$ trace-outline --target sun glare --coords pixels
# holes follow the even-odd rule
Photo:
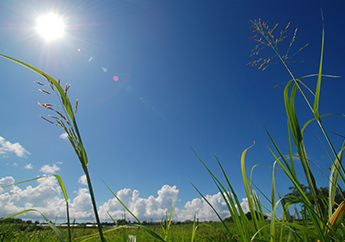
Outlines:
[[[57,39],[62,37],[64,32],[64,24],[61,18],[60,18],[56,15],[52,13],[49,14],[41,17],[37,20],[37,29],[40,35],[45,39],[49,41],[52,40]]]

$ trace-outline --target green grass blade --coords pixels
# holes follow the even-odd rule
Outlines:
[[[43,175],[45,176],[38,177],[31,179],[19,182],[13,183],[14,184],[9,184],[1,186],[0,187],[4,188],[7,187],[16,185],[32,181],[48,177],[51,175]]]
[[[232,191],[230,196],[229,192],[212,172],[206,165],[193,149],[192,149],[199,160],[204,166],[206,168],[221,194],[225,202],[232,217],[236,227],[236,231],[238,232],[240,238],[244,241],[248,241],[250,238],[248,230],[251,226],[247,218],[244,213],[239,200],[220,162],[218,158],[214,152],[214,154],[219,166],[221,169],[224,177],[227,183],[228,188]],[[216,211],[213,209],[225,228],[228,234],[229,232],[228,228]],[[203,195],[199,192],[193,184],[192,184],[198,192],[212,208],[213,208]],[[234,198],[236,202],[236,206],[233,200]],[[233,236],[230,232],[231,238]]]
[[[229,229],[225,224],[225,223],[220,216],[216,210],[212,205],[206,198],[196,187],[196,185],[195,187],[193,183],[192,185],[195,189],[200,195],[203,199],[211,208],[215,213],[216,215],[219,219],[223,225],[227,232],[232,238],[233,234],[234,233],[231,233]]]
[[[64,184],[60,176],[56,174],[51,175],[54,176],[57,180],[64,196],[66,205],[67,219],[68,233],[69,241],[72,241],[71,234],[70,220],[69,209],[68,201],[69,201],[66,189],[65,188]]]
[[[330,174],[329,183],[329,198],[328,213],[329,217],[331,217],[333,212],[334,203],[337,186],[339,177],[343,177],[343,176],[340,172],[340,168],[342,160],[343,154],[343,152],[345,148],[345,140],[339,153],[338,154],[337,158],[332,166]]]
[[[166,229],[165,240],[168,240],[169,236],[170,228],[172,220],[173,213],[175,206],[177,198],[177,194],[176,194],[173,205],[170,215],[168,222],[167,228]]]
[[[277,162],[276,160],[273,165],[272,174],[272,179],[271,196],[272,210],[272,214],[270,226],[270,241],[273,242],[275,238],[275,219],[276,221],[275,214],[277,205],[275,201],[275,166]]]
[[[196,226],[196,213],[195,211],[194,217],[192,231],[191,242],[194,242],[195,236],[198,226],[197,224]]]
[[[252,190],[249,189],[248,180],[246,173],[245,166],[245,156],[247,151],[254,146],[255,142],[256,141],[254,141],[252,146],[249,147],[242,152],[241,161],[241,168],[242,174],[245,190],[247,195],[248,203],[254,224],[256,230],[258,230],[260,226],[259,225],[257,215],[255,210],[254,207],[253,197]]]
[[[325,242],[324,233],[324,229],[322,225],[322,221],[320,221],[320,217],[314,212],[314,208],[309,199],[304,192],[299,181],[294,179],[293,177],[283,165],[270,148],[269,149],[274,157],[281,167],[286,175],[287,175],[296,187],[300,194],[302,200],[301,201],[305,206],[306,210],[308,210],[309,215],[313,223],[318,235],[319,235],[323,242],[324,240]],[[284,159],[280,151],[272,139],[271,140],[276,147],[277,150],[280,154],[283,159]],[[271,138],[270,134],[269,137]]]
[[[245,215],[240,202],[233,187],[230,182],[219,160],[215,153],[216,152],[213,152],[215,157],[222,172],[227,185],[228,189],[225,188],[222,183],[215,179],[215,177],[212,172],[211,175],[215,183],[223,198],[226,203],[231,216],[232,217],[235,224],[237,232],[238,232],[241,238],[249,239],[249,232],[248,230],[251,226],[248,221],[247,217]],[[235,199],[236,205],[233,200],[233,199]],[[231,192],[230,194],[229,192],[229,188]]]
[[[97,175],[99,178],[104,184],[113,195],[120,203],[136,220],[139,224],[141,224],[140,220],[132,213],[118,197],[110,188],[100,176],[98,176],[98,173]]]
[[[156,233],[150,229],[143,225],[139,224],[135,224],[131,225],[133,226],[141,228],[148,233],[153,237],[159,241],[166,242],[165,240]]]
[[[323,62],[324,44],[324,26],[323,24],[322,35],[321,52],[320,58],[320,62],[318,76],[316,88],[313,109],[315,117],[318,120],[320,120],[319,111],[319,104],[321,85],[321,79]]]
[[[99,237],[99,233],[93,233],[95,234],[86,235],[78,238],[79,240],[80,238],[82,242],[87,241],[91,239],[95,239],[95,238]],[[105,231],[103,231],[103,234],[107,234],[117,230],[124,229],[129,226],[127,225],[122,225],[124,226],[119,226],[115,228],[109,229]]]
[[[316,183],[315,178],[312,172],[309,164],[306,150],[303,139],[303,135],[299,126],[295,109],[295,96],[297,89],[297,85],[295,82],[292,88],[289,99],[287,93],[289,88],[290,82],[285,86],[284,95],[286,111],[290,125],[291,129],[290,130],[292,134],[298,154],[300,158],[301,164],[303,168],[304,173],[308,183],[309,188],[311,192],[319,214],[321,214],[320,206],[316,198],[319,194]]]

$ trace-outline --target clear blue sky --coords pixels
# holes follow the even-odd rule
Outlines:
[[[279,21],[278,32],[291,21],[288,37],[280,46],[283,53],[290,42],[294,29],[298,27],[297,37],[291,51],[296,51],[309,42],[309,46],[295,56],[294,60],[304,60],[304,63],[290,65],[296,77],[318,72],[322,28],[321,7],[325,17],[325,48],[323,73],[343,76],[337,79],[323,79],[320,110],[322,114],[333,112],[345,113],[344,98],[344,53],[343,28],[345,3],[341,1],[206,1],[179,0],[53,1],[33,1],[5,0],[0,2],[0,52],[35,66],[62,82],[72,84],[69,93],[71,100],[80,99],[77,120],[90,163],[89,167],[102,220],[106,219],[106,211],[120,219],[124,209],[113,201],[113,197],[97,176],[96,172],[123,199],[142,220],[161,219],[166,208],[170,211],[175,193],[179,192],[174,219],[192,219],[198,201],[198,217],[202,220],[215,220],[215,216],[192,186],[191,182],[213,201],[216,207],[223,209],[218,192],[210,177],[191,149],[195,150],[215,174],[222,176],[212,152],[216,152],[240,198],[246,199],[240,168],[240,155],[255,139],[256,145],[246,154],[247,173],[254,164],[273,165],[274,159],[266,146],[273,147],[264,130],[264,124],[284,152],[288,152],[286,116],[283,104],[283,85],[272,87],[290,79],[282,65],[272,65],[263,71],[245,64],[256,59],[249,56],[256,43],[248,38],[253,35],[249,28],[252,20],[260,18],[273,26]],[[89,221],[91,213],[87,188],[79,179],[83,174],[79,161],[68,141],[60,137],[63,130],[38,118],[51,114],[38,106],[37,101],[58,104],[57,98],[40,93],[34,81],[45,82],[43,78],[29,70],[5,59],[0,59],[0,108],[1,112],[0,141],[0,184],[17,182],[52,173],[60,175],[66,185],[73,215],[78,221]],[[58,216],[64,221],[65,214],[63,198],[54,179],[47,179],[0,190],[0,218],[27,208],[37,208],[53,220]],[[58,40],[47,42],[36,31],[36,18],[52,11],[63,18],[66,26],[65,35]],[[316,125],[310,125],[306,132],[309,158],[325,169],[332,165],[316,134],[320,133]],[[258,167],[254,172],[253,181],[266,195],[270,195],[272,169]],[[343,118],[331,117],[324,120],[325,127],[344,135]],[[277,189],[283,196],[291,184],[282,173],[277,172]],[[301,123],[312,117],[302,99],[297,98]],[[314,167],[318,183],[324,187],[328,180]],[[32,214],[21,217],[43,220],[39,215]],[[340,149],[341,139],[333,136],[336,148]],[[313,88],[317,80],[310,79],[306,82]],[[268,50],[260,57],[266,57],[274,53]],[[115,82],[112,76],[116,76],[120,79]]]

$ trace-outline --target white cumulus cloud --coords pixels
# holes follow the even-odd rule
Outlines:
[[[144,220],[151,221],[151,219],[156,220],[160,220],[166,216],[166,211],[170,211],[173,206],[174,201],[177,194],[179,190],[174,186],[165,185],[157,192],[158,196],[156,197],[152,196],[152,195],[147,198],[140,198],[139,196],[140,194],[138,190],[124,189],[117,192],[117,196],[129,209],[132,213],[142,221]],[[114,198],[109,200],[99,207],[99,214],[102,219],[109,219],[108,212],[114,218],[121,218],[123,215],[123,208],[116,198]],[[133,222],[133,218],[129,216],[129,217]]]
[[[57,215],[60,219],[66,219],[66,204],[60,187],[55,177],[51,176],[36,181],[36,185],[32,187],[32,183],[24,188],[16,186],[11,186],[0,189],[0,217],[5,217],[25,209],[34,208],[41,212],[50,219],[54,219]],[[118,197],[140,221],[152,221],[150,220],[159,221],[166,216],[166,213],[170,214],[175,198],[179,191],[175,186],[164,185],[157,192],[156,196],[152,195],[146,198],[140,197],[139,191],[125,188],[116,193]],[[173,215],[173,220],[193,220],[195,212],[199,221],[216,221],[218,218],[208,204],[202,199],[196,198],[191,201],[187,201],[183,209],[175,208]],[[79,220],[89,220],[94,217],[89,193],[87,188],[80,188],[75,193],[75,197],[69,201],[70,217]],[[109,220],[108,212],[114,219],[121,219],[125,210],[115,197],[102,204],[98,207],[99,215],[102,220]],[[214,206],[222,218],[230,216],[221,193],[211,195],[206,195],[207,200]],[[30,212],[20,216],[24,219],[42,219],[41,214]],[[15,181],[13,177],[8,176],[0,179],[0,186],[14,183]],[[243,198],[241,205],[245,212],[249,211],[247,198]],[[127,219],[134,221],[133,217],[126,213]]]
[[[59,218],[66,219],[66,203],[56,179],[52,176],[37,180],[37,184],[34,188],[30,185],[22,189],[17,186],[11,186],[3,188],[0,188],[0,207],[2,208],[0,211],[0,217],[5,217],[21,211],[25,209],[36,209],[42,213],[50,219],[56,218],[57,214]],[[75,198],[69,202],[70,210],[70,217],[80,219],[89,219],[92,214],[92,210],[90,196],[87,192],[87,189],[80,188]],[[42,217],[39,213],[33,212],[29,212],[19,216],[24,219],[28,218],[33,219],[42,219]],[[15,181],[13,177],[8,176],[0,179],[0,186],[2,185],[13,184]]]
[[[87,175],[83,175],[79,178],[78,182],[83,185],[87,185],[86,176]]]
[[[196,198],[191,201],[189,201],[185,204],[184,209],[176,209],[176,220],[193,220],[195,215],[201,221],[219,221],[219,219],[215,213],[209,205],[204,199]],[[219,191],[217,194],[211,195],[206,195],[205,197],[208,202],[214,207],[219,215],[223,219],[230,216],[230,213],[224,200],[222,195]],[[242,199],[241,207],[245,213],[249,212],[249,207],[247,197]]]
[[[33,167],[31,163],[30,163],[26,165],[25,164],[24,169],[33,169]]]
[[[68,140],[68,135],[65,131],[65,133],[62,133],[59,137],[62,139]]]
[[[4,140],[6,139],[0,136],[0,154],[3,154],[14,153],[19,157],[25,157],[26,154],[30,155],[30,153],[23,147],[17,142],[12,144],[11,142],[7,141]]]
[[[41,172],[51,174],[56,172],[56,171],[60,170],[60,168],[54,164],[52,166],[46,165],[42,166],[40,170]]]

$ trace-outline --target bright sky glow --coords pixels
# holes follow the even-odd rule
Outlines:
[[[62,37],[64,33],[64,25],[63,20],[56,15],[52,13],[49,14],[41,17],[37,20],[37,28],[38,32],[42,37],[48,41],[54,40]]]

